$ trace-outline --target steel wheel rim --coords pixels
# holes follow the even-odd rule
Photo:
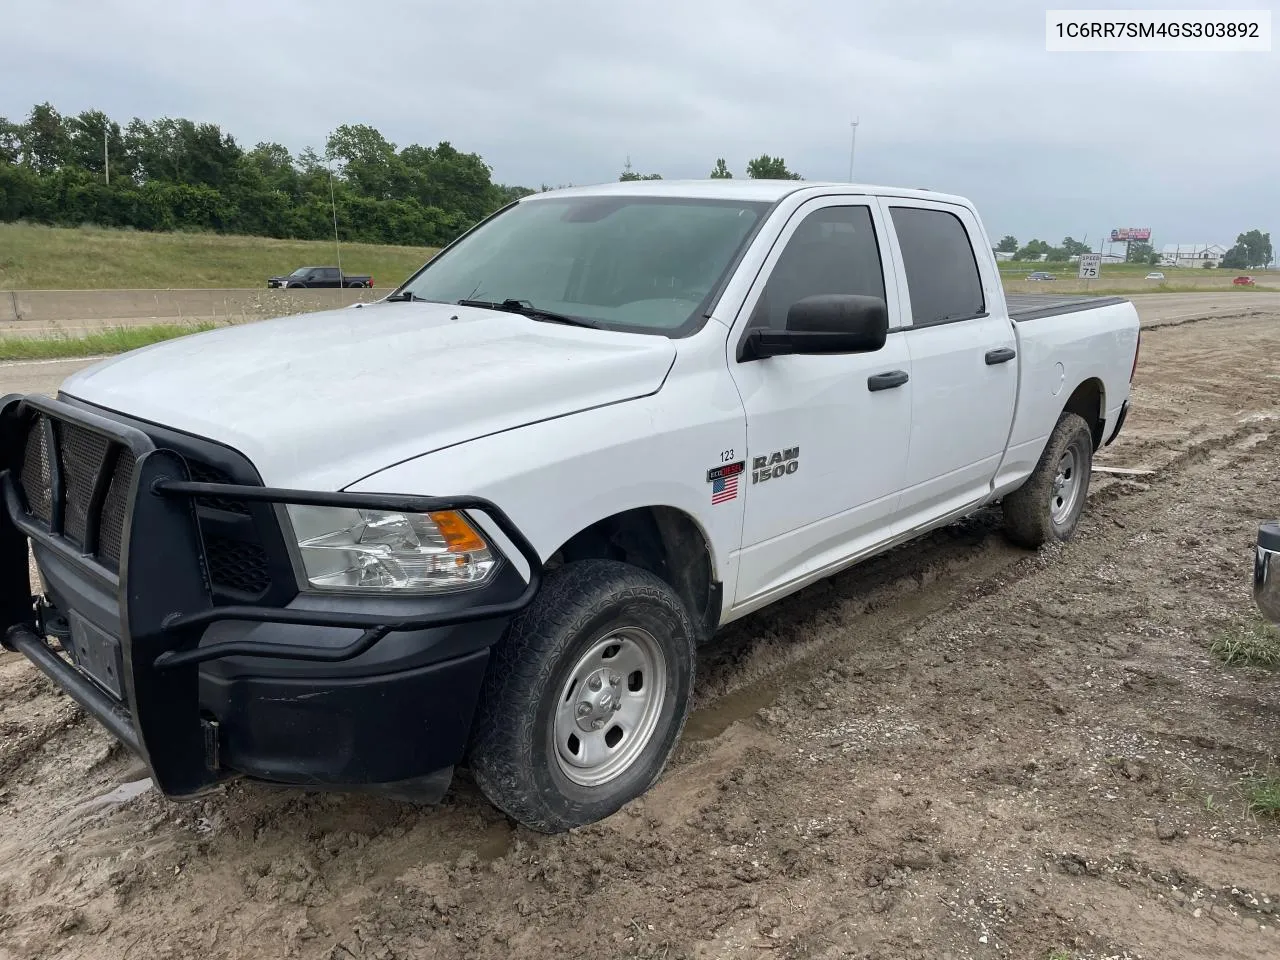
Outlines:
[[[666,657],[654,635],[641,628],[632,626],[611,631],[591,646],[576,662],[556,701],[552,734],[559,771],[575,784],[586,787],[599,786],[619,777],[632,767],[654,736],[667,694]]]
[[[1052,487],[1050,505],[1051,517],[1054,523],[1061,524],[1067,521],[1075,509],[1083,487],[1081,475],[1083,462],[1073,445],[1066,450],[1058,463]]]

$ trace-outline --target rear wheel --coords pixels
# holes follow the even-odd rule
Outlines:
[[[1034,549],[1052,540],[1065,541],[1071,538],[1082,514],[1092,473],[1093,435],[1086,421],[1075,413],[1064,413],[1051,434],[1037,466],[1022,487],[1006,496],[1003,502],[1006,530],[1011,541]]]
[[[673,751],[687,717],[694,674],[695,626],[681,600],[667,584],[646,571],[615,561],[591,559],[565,565],[549,572],[537,599],[517,617],[494,652],[468,754],[476,781],[491,803],[530,829],[552,834],[600,820],[648,790],[657,779]]]
[[[348,283],[348,287],[353,288],[364,288],[365,284],[358,281]]]

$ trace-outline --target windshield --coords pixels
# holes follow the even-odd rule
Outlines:
[[[292,272],[289,276],[297,277],[302,276],[310,272],[312,268],[306,267],[301,267]]]
[[[521,202],[484,224],[424,268],[401,292],[437,302],[518,300],[537,309],[590,320],[608,328],[667,334],[695,321],[748,237],[770,206],[766,203],[683,198],[594,196],[553,198]]]

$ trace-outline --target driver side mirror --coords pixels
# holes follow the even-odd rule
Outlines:
[[[886,301],[878,297],[838,294],[808,296],[791,305],[787,317],[787,328],[783,331],[757,329],[749,332],[739,352],[739,361],[746,361],[788,354],[835,354],[875,352],[884,346],[888,331],[888,315]]]

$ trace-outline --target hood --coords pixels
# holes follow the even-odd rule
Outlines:
[[[493,433],[657,392],[675,359],[675,344],[665,336],[621,333],[540,322],[515,314],[441,304],[404,302],[312,313],[214,330],[156,344],[91,366],[64,381],[60,392],[100,407],[229,445],[250,458],[268,485],[334,490],[403,460]]]

